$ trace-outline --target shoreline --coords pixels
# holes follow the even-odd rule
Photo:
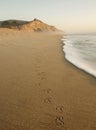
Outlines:
[[[91,76],[91,77],[96,78],[96,76],[95,76],[89,72],[85,70],[82,68],[81,68],[73,63],[68,59],[65,57],[65,52],[63,50],[64,48],[63,47],[67,44],[64,43],[62,39],[61,38],[62,50],[63,54],[64,52],[64,57],[67,62],[78,69]],[[64,37],[64,36],[63,35],[63,37]]]
[[[42,33],[19,32],[16,32],[10,31],[10,33],[4,30],[5,31],[0,32],[1,36],[0,37],[0,80],[0,113],[0,129],[13,130],[13,129],[18,130],[26,129],[27,130],[31,129],[42,130],[75,130],[79,129],[82,130],[84,129],[91,130],[96,127],[96,115],[95,111],[96,105],[96,80],[88,74],[77,68],[65,59],[61,41],[62,35],[58,34]]]

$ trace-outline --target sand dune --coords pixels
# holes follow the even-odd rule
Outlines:
[[[77,69],[66,61],[64,58],[64,55],[62,51],[62,45],[60,40],[62,36],[56,33],[33,33],[26,31],[21,31],[4,29],[0,29],[0,129],[3,130],[95,130],[96,128],[96,79]]]
[[[34,32],[38,32],[49,31],[55,31],[59,30],[57,29],[53,26],[47,24],[38,19],[34,19],[33,21],[28,21],[14,20],[10,20],[2,21],[0,25],[2,28],[19,29],[17,30],[30,30]]]

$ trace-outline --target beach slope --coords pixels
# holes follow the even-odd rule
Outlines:
[[[0,29],[0,129],[3,130],[95,130],[96,128],[96,82],[95,78],[94,78],[80,70],[76,68],[64,59],[64,54],[62,50],[62,45],[61,41],[62,35],[57,33],[33,33],[30,31],[22,31],[6,29]]]

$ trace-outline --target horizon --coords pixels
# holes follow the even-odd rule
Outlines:
[[[1,8],[0,15],[0,21],[12,19],[29,21],[34,19],[35,18],[39,19],[44,22],[50,25],[52,25],[59,29],[60,29],[67,33],[92,33],[96,32],[96,15],[95,17],[96,11],[96,7],[95,9],[96,1],[94,0],[93,1],[87,0],[66,0],[68,1],[62,0],[52,0],[54,1],[48,0],[47,1],[41,0],[43,1],[35,0],[24,0],[18,1],[20,0],[14,1],[11,0],[6,2],[5,0],[4,0],[0,2],[0,10]],[[6,10],[8,11],[5,11]]]

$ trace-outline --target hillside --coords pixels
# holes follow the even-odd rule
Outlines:
[[[30,30],[34,32],[38,32],[49,31],[57,31],[57,29],[53,26],[47,24],[43,22],[38,19],[34,19],[33,21],[27,21],[15,20],[11,20],[1,21],[0,23],[0,27],[3,28],[15,29],[22,30]]]

